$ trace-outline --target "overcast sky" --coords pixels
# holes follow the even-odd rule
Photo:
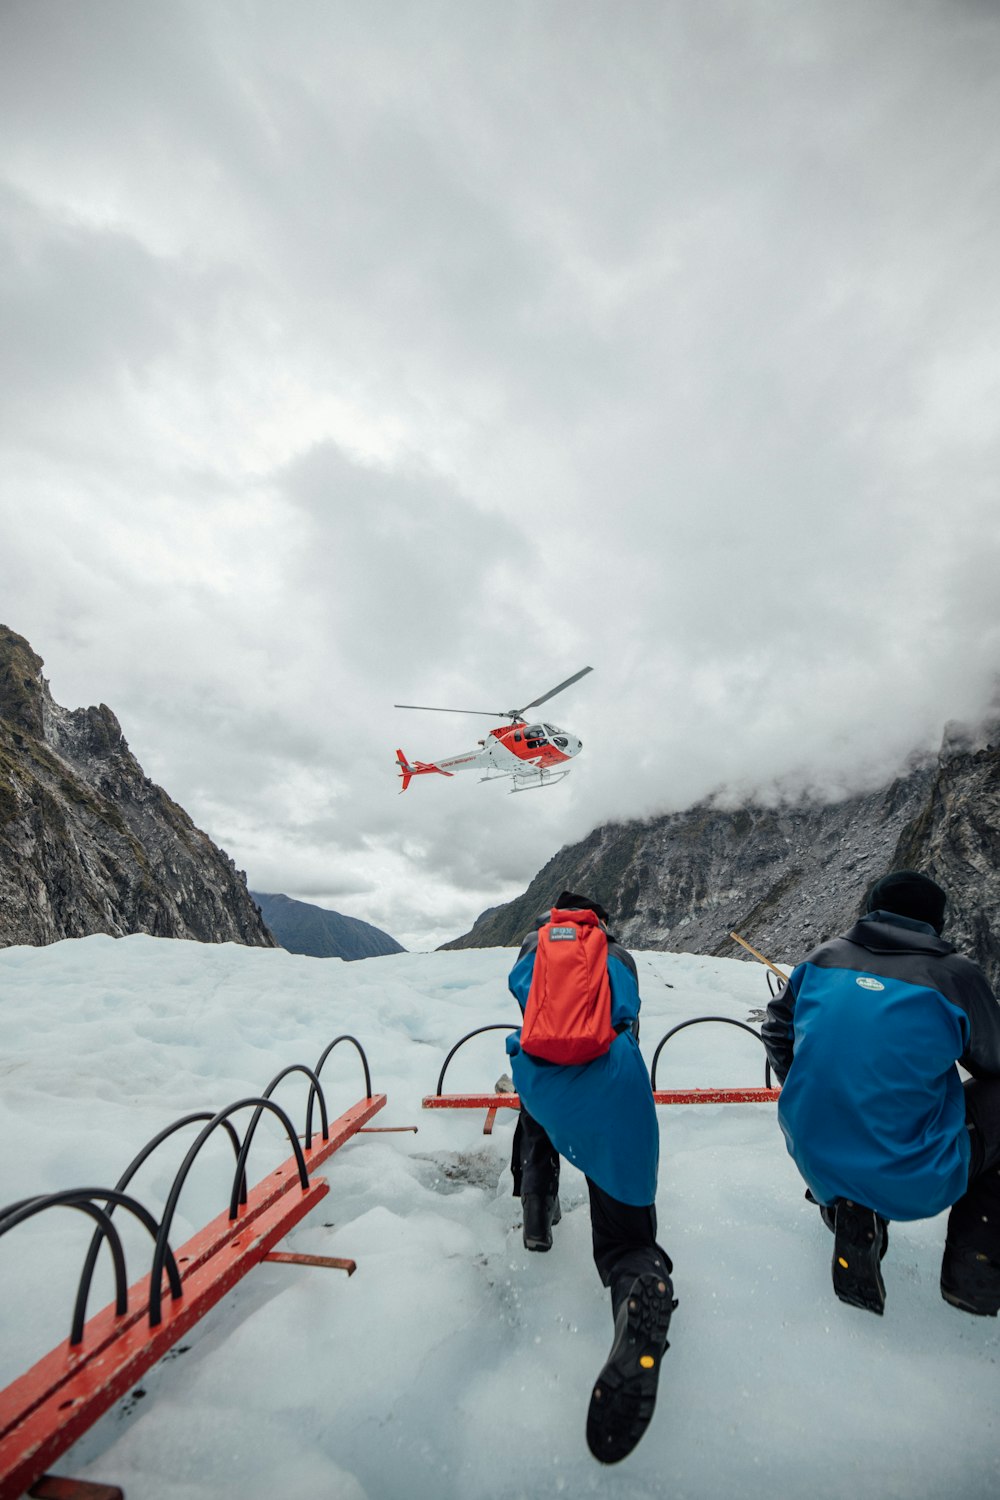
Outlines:
[[[953,720],[983,714],[1000,668],[1000,7],[991,0],[476,0],[2,0],[0,21],[0,617],[41,654],[57,702],[111,705],[138,760],[246,870],[252,888],[287,893],[377,923],[408,946],[429,946],[464,932],[482,909],[518,894],[552,853],[604,821],[682,808],[718,788],[839,792],[884,779]],[[396,701],[501,711],[527,702],[586,664],[595,670],[544,710],[585,742],[568,781],[509,797],[506,784],[424,777],[399,797],[394,748],[424,759],[471,749],[487,720],[394,710]]]

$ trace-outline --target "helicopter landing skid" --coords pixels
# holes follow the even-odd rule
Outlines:
[[[510,789],[510,793],[533,789],[556,784],[570,774],[569,769],[552,771],[547,769],[533,773],[530,777],[513,775],[507,772],[497,772],[480,777],[480,782],[489,782],[511,778],[514,783]]]
[[[510,790],[511,794],[532,789],[539,789],[546,786],[554,785],[570,774],[568,769],[560,771],[542,771],[538,773],[538,779],[524,779],[524,785],[517,784],[523,778],[513,777],[514,783]]]

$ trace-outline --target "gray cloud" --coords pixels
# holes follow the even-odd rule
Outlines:
[[[264,888],[325,901],[415,942],[443,940],[525,885],[545,858],[601,821],[680,807],[725,785],[738,795],[808,788],[826,796],[892,774],[913,748],[932,746],[946,718],[975,719],[992,695],[1000,653],[997,609],[1000,194],[1000,17],[991,5],[920,0],[902,18],[889,0],[605,5],[289,3],[279,9],[212,0],[172,7],[34,2],[0,12],[0,314],[0,407],[5,431],[0,486],[0,614],[41,652],[60,702],[110,702],[142,762]],[[395,701],[498,710],[527,701],[587,662],[596,670],[549,710],[586,742],[568,783],[523,796],[458,778],[396,790],[394,747],[424,759],[473,747],[488,720],[394,711]]]

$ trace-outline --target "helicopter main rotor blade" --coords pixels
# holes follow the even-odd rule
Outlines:
[[[418,709],[424,711],[430,711],[469,714],[494,718],[501,718],[506,716],[503,711],[494,712],[463,710],[422,705],[395,704],[394,707],[405,709]]]
[[[541,705],[563,690],[577,681],[593,669],[587,666],[542,696],[537,698],[523,708],[509,713],[519,718],[530,709]]]
[[[563,690],[576,682],[593,669],[587,666],[545,694],[537,698],[521,709],[495,712],[446,708],[438,706],[399,704],[395,704],[395,708],[426,711],[457,713],[496,718],[505,718],[515,719],[520,717],[530,709],[541,705]]]

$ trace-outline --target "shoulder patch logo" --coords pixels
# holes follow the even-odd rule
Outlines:
[[[885,985],[877,979],[867,976],[861,976],[856,979],[856,984],[864,989],[871,991],[884,991]]]
[[[577,930],[575,926],[569,925],[567,926],[551,926],[549,930],[550,941],[569,940],[576,940],[577,934]]]

